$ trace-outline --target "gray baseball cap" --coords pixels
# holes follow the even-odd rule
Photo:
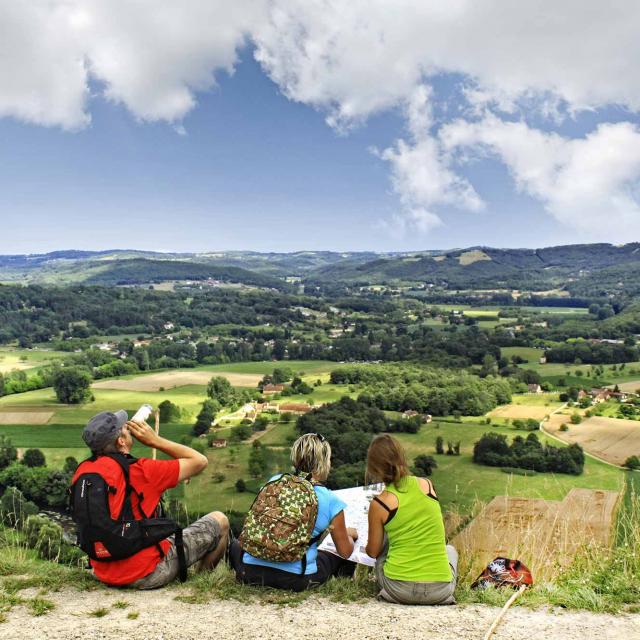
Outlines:
[[[92,417],[84,429],[82,435],[83,440],[92,451],[99,451],[116,440],[119,435],[122,428],[128,420],[128,413],[124,410],[119,410],[115,412],[102,412]]]

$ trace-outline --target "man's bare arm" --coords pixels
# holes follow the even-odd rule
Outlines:
[[[155,448],[169,456],[179,461],[180,466],[179,481],[187,479],[199,474],[205,469],[208,463],[206,456],[187,446],[169,440],[158,435],[146,422],[141,424],[130,421],[127,425],[132,436],[142,444]]]

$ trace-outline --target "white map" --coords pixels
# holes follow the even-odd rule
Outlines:
[[[370,566],[375,566],[375,559],[368,556],[365,552],[368,539],[368,512],[370,503],[373,497],[381,493],[385,485],[381,483],[362,487],[356,487],[332,491],[347,505],[344,511],[346,526],[355,528],[358,533],[358,538],[354,546],[354,550],[349,560]],[[319,549],[338,555],[335,545],[329,534],[319,545]]]

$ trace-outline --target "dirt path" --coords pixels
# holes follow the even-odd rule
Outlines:
[[[494,608],[476,605],[449,607],[406,607],[376,602],[361,604],[336,604],[325,600],[313,599],[294,607],[252,604],[215,600],[205,604],[188,604],[175,601],[176,589],[145,593],[115,591],[106,595],[103,590],[81,593],[68,590],[45,596],[56,603],[56,608],[46,616],[33,617],[21,607],[16,607],[7,616],[7,622],[0,626],[0,635],[5,640],[36,638],[80,640],[127,638],[131,640],[180,640],[214,638],[218,640],[319,640],[341,638],[395,640],[434,638],[441,640],[481,639],[499,610]],[[495,636],[495,640],[544,639],[582,640],[586,638],[640,640],[640,614],[615,616],[556,610],[536,611],[517,607],[510,610]],[[104,617],[94,617],[89,613],[102,608],[109,609]],[[130,605],[123,609],[112,608],[115,601],[126,601]],[[127,618],[132,613],[140,613],[137,619]]]

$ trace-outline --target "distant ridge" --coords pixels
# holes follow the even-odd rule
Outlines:
[[[607,243],[567,245],[534,249],[515,249],[480,246],[459,249],[377,253],[370,252],[299,251],[290,253],[245,251],[229,251],[186,253],[172,253],[119,249],[99,251],[64,250],[41,254],[0,256],[0,282],[56,284],[140,284],[176,280],[213,278],[233,282],[280,288],[286,287],[285,278],[295,277],[312,284],[334,283],[357,284],[419,283],[457,288],[553,288],[578,279],[587,280],[594,274],[611,280],[640,277],[640,243],[636,242],[618,246]]]

